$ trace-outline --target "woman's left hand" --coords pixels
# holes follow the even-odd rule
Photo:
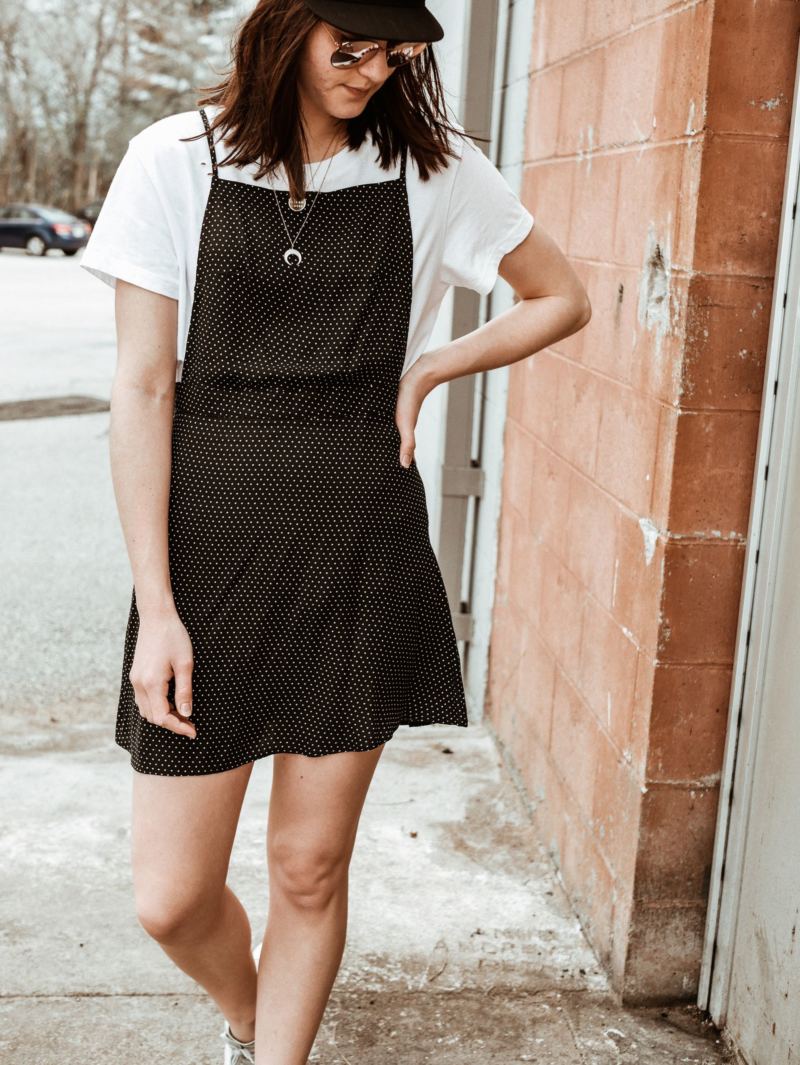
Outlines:
[[[415,445],[415,427],[423,401],[433,385],[426,377],[424,359],[428,353],[424,353],[400,379],[396,404],[395,421],[400,433],[400,464],[408,469],[414,459]]]

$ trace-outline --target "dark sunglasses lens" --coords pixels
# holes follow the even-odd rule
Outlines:
[[[337,67],[345,67],[354,65],[378,51],[378,46],[371,42],[346,41],[334,52],[331,58],[332,64]]]

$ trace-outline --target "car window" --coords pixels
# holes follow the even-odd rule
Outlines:
[[[75,216],[59,209],[44,207],[37,207],[37,213],[47,221],[52,221],[75,222]]]
[[[37,215],[29,209],[21,206],[11,205],[4,209],[3,217],[8,219],[21,220],[37,219]]]

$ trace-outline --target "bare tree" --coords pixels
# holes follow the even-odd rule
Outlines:
[[[173,2],[165,0],[43,0],[21,9],[8,0],[0,0],[0,143],[3,153],[0,174],[0,199],[37,199],[76,209],[106,186],[131,135],[166,114],[195,107],[195,87],[217,77],[227,61],[227,40],[240,9],[214,0]]]

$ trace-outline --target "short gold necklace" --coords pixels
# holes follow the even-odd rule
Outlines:
[[[304,195],[303,199],[298,200],[290,196],[288,202],[291,209],[296,212],[302,211],[306,206],[307,201]],[[321,164],[326,161],[325,157],[333,142],[336,136],[336,131],[330,140],[322,159],[317,165],[317,169],[313,171],[310,180],[311,187]]]

